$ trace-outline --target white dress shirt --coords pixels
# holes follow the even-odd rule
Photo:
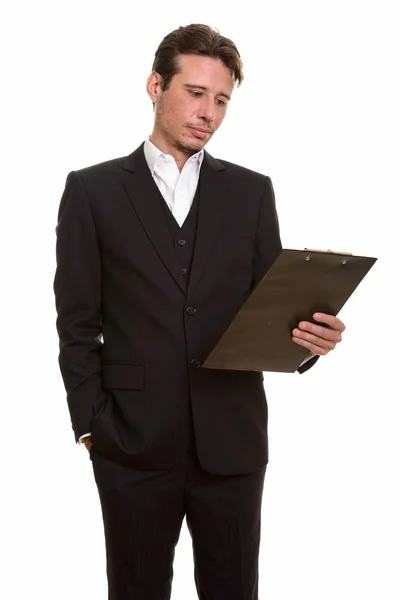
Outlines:
[[[204,155],[204,149],[188,158],[180,172],[173,157],[160,151],[152,142],[146,140],[144,144],[144,154],[153,178],[173,215],[180,226],[182,226],[190,209],[197,188],[200,170]]]

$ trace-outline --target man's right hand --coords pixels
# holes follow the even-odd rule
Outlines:
[[[92,446],[91,437],[90,436],[83,438],[83,440],[82,441],[89,453],[90,451]]]

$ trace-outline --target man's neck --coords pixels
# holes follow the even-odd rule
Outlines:
[[[182,170],[185,163],[192,155],[196,153],[194,150],[192,153],[187,152],[187,153],[180,150],[168,143],[165,139],[160,137],[153,133],[149,137],[149,141],[161,151],[165,154],[171,155],[174,159],[180,172]]]

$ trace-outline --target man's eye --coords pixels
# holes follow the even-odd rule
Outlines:
[[[201,92],[197,91],[190,91],[191,95],[194,97],[199,97],[201,96]]]
[[[228,103],[226,101],[219,99],[217,99],[216,102],[219,106],[224,106]]]

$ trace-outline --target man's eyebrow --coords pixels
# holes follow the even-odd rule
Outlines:
[[[184,84],[184,86],[188,89],[198,89],[202,90],[207,91],[210,89],[205,86],[198,85],[192,84]],[[222,96],[228,99],[229,100],[231,100],[231,97],[227,94],[223,92],[221,92],[216,96]]]

